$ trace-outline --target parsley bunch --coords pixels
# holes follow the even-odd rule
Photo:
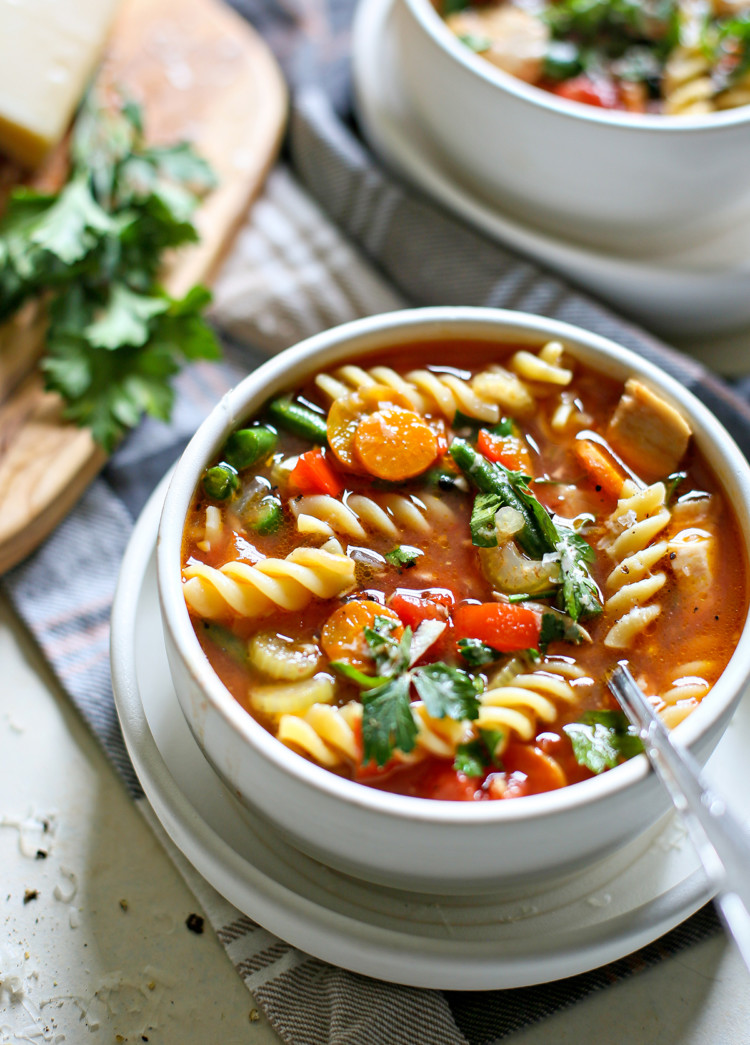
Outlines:
[[[166,421],[170,417],[174,394],[170,383],[183,361],[220,356],[217,340],[201,315],[210,298],[209,291],[196,285],[181,299],[173,298],[159,286],[157,277],[166,251],[199,239],[191,217],[202,196],[216,183],[209,166],[185,143],[163,147],[146,146],[140,109],[130,102],[115,110],[87,99],[76,122],[71,143],[69,180],[58,194],[44,194],[22,187],[13,193],[0,225],[0,320],[10,317],[30,298],[44,301],[49,319],[43,368],[46,388],[59,393],[65,401],[65,417],[91,429],[95,439],[108,453],[126,430],[136,425],[144,412]]]
[[[438,719],[447,717],[458,721],[478,718],[478,694],[483,686],[483,681],[460,669],[438,662],[418,667],[412,666],[431,643],[421,641],[420,631],[435,628],[442,632],[444,624],[425,620],[415,634],[408,626],[399,641],[391,634],[398,622],[384,616],[377,616],[373,626],[364,629],[364,636],[373,659],[377,676],[366,675],[345,662],[334,662],[332,666],[362,687],[363,718],[362,723],[363,761],[367,763],[374,760],[378,766],[386,765],[395,748],[407,754],[416,745],[417,729],[411,710],[410,692],[413,685],[431,717]]]

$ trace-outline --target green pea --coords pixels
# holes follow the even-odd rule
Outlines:
[[[238,489],[239,479],[236,469],[223,461],[218,464],[207,469],[204,473],[202,480],[202,486],[206,496],[214,500],[226,500]]]
[[[277,440],[276,432],[271,428],[263,426],[255,426],[250,428],[240,429],[230,435],[224,447],[224,459],[233,467],[239,471],[269,456],[276,446]]]
[[[262,498],[250,521],[251,528],[259,534],[264,535],[276,532],[283,522],[283,508],[280,500],[272,496],[267,496]]]

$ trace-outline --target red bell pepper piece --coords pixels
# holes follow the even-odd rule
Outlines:
[[[300,455],[289,477],[290,488],[293,493],[310,494],[326,494],[336,497],[340,495],[345,485],[340,475],[332,466],[326,457],[324,449],[314,448]]]
[[[453,594],[446,589],[427,592],[413,592],[398,590],[389,601],[389,608],[397,614],[405,626],[409,626],[414,630],[425,620],[448,621],[450,612],[454,603]]]
[[[540,616],[532,610],[519,604],[499,603],[486,603],[482,604],[464,604],[454,611],[454,633],[457,640],[463,638],[473,638],[501,652],[512,652],[525,649],[538,648],[540,635],[541,621]]]
[[[616,109],[621,108],[619,94],[615,85],[606,81],[595,81],[583,74],[560,83],[551,88],[551,93],[569,100],[597,107],[608,109]]]

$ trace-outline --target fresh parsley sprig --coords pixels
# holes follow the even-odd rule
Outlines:
[[[416,743],[417,729],[411,710],[410,693],[413,685],[431,717],[438,719],[448,717],[458,721],[477,719],[479,711],[478,694],[483,687],[483,681],[463,670],[440,662],[414,667],[424,647],[420,639],[420,629],[415,633],[407,626],[399,640],[393,636],[398,622],[384,616],[377,616],[372,627],[364,628],[364,636],[373,659],[376,675],[369,676],[345,662],[333,662],[331,666],[362,687],[361,699],[363,707],[362,731],[364,763],[375,761],[378,766],[386,765],[395,748],[405,753],[412,751]],[[420,628],[430,625],[442,631],[444,626],[428,620]]]
[[[127,429],[136,425],[144,412],[166,421],[170,417],[174,394],[171,381],[185,360],[219,358],[217,339],[202,317],[210,298],[208,290],[196,286],[181,298],[173,298],[157,284],[166,251],[198,240],[192,216],[201,198],[216,182],[210,169],[188,144],[152,147],[145,144],[140,108],[128,101],[119,108],[106,107],[92,97],[85,102],[75,124],[70,149],[70,179],[58,194],[43,194],[24,188],[14,191],[0,225],[0,320],[11,317],[27,300],[38,299],[47,309],[46,353],[41,362],[47,388],[63,396],[66,417],[91,429],[95,440],[110,452]]]

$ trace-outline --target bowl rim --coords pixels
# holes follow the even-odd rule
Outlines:
[[[611,340],[568,323],[528,313],[481,307],[436,306],[401,310],[360,318],[313,335],[264,362],[223,396],[196,431],[174,468],[162,509],[157,542],[157,580],[163,624],[180,657],[211,709],[263,760],[320,796],[397,819],[455,826],[474,824],[497,825],[510,821],[543,818],[602,802],[645,781],[651,770],[644,753],[600,775],[550,792],[524,797],[522,801],[471,803],[419,798],[382,791],[339,776],[287,748],[240,706],[213,670],[198,641],[182,593],[180,564],[184,518],[201,472],[234,427],[259,409],[269,396],[301,382],[305,376],[345,358],[367,356],[404,342],[469,339],[540,345],[551,339],[561,339],[572,356],[623,380],[632,371],[686,411],[695,435],[733,506],[743,535],[746,567],[750,572],[750,466],[723,425],[694,395],[656,365]],[[682,743],[689,748],[732,707],[750,677],[750,658],[742,652],[750,643],[750,606],[734,653],[711,691],[712,700],[703,703],[676,728]]]
[[[643,114],[600,108],[560,97],[517,78],[483,59],[459,41],[429,0],[403,0],[427,35],[452,59],[467,72],[495,88],[500,88],[524,102],[538,106],[566,118],[627,130],[654,133],[661,131],[671,134],[699,133],[710,134],[725,128],[750,122],[750,104],[706,114],[679,115]]]

